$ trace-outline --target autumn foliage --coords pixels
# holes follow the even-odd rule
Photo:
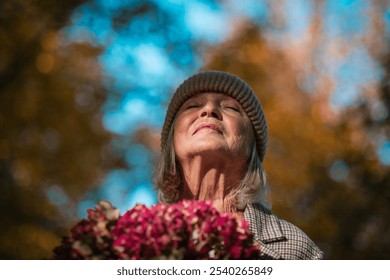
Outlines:
[[[204,69],[226,70],[241,77],[254,89],[264,107],[269,129],[269,145],[264,163],[272,193],[270,198],[276,215],[301,227],[319,246],[329,259],[390,259],[390,226],[388,219],[390,212],[390,166],[379,159],[378,148],[390,136],[389,49],[383,13],[387,1],[372,1],[364,15],[367,19],[366,32],[361,36],[331,40],[326,37],[323,12],[326,1],[310,1],[313,5],[313,13],[302,44],[298,46],[287,38],[269,38],[270,30],[276,32],[284,25],[286,1],[269,1],[270,13],[268,25],[245,19],[239,20],[228,38],[221,44],[210,46],[194,40],[192,44],[202,51]],[[0,3],[0,259],[39,259],[50,258],[53,248],[77,219],[77,207],[88,192],[97,189],[107,172],[115,168],[129,168],[112,148],[112,142],[117,138],[102,125],[103,108],[110,92],[99,58],[105,47],[83,42],[65,41],[64,28],[70,24],[71,13],[86,1],[80,0],[67,1],[5,0]],[[350,106],[336,109],[330,105],[337,81],[324,70],[329,58],[341,64],[342,58],[362,48],[377,64],[383,74],[376,83],[367,83],[361,76],[360,99]],[[142,1],[143,5],[120,12],[112,19],[114,27],[125,26],[141,15],[152,11],[150,32],[159,28],[166,30],[166,52],[170,53],[175,42],[168,32],[169,21],[152,1]],[[158,139],[152,128],[144,127],[134,133],[134,139],[153,153],[158,154]],[[136,86],[129,83],[129,90]]]

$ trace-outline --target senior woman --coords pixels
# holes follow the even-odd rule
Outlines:
[[[248,221],[252,232],[262,251],[261,259],[323,259],[323,253],[305,233],[292,224],[277,217],[271,212],[266,196],[268,192],[262,163],[266,152],[268,131],[265,117],[260,103],[250,86],[238,77],[229,73],[220,71],[206,71],[194,75],[183,82],[177,89],[170,102],[162,131],[161,140],[162,156],[156,172],[155,181],[160,200],[167,203],[173,203],[183,199],[211,201],[220,212],[230,212],[238,218]]]

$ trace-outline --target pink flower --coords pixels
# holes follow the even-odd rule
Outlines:
[[[55,258],[60,259],[249,259],[258,258],[260,252],[248,228],[248,223],[244,221],[239,221],[234,217],[228,214],[220,214],[209,202],[185,200],[174,204],[168,205],[160,203],[149,208],[140,204],[135,206],[120,217],[118,210],[114,208],[107,202],[101,202],[92,210],[88,210],[88,218],[81,221],[72,229],[69,236],[63,239],[62,244],[54,250]]]
[[[95,208],[94,210],[88,210],[88,218],[82,220],[71,229],[70,236],[63,238],[61,245],[54,249],[54,258],[59,259],[112,259],[116,258],[113,253],[111,247],[112,239],[111,232],[119,216],[119,211],[113,207],[108,201],[101,201]]]

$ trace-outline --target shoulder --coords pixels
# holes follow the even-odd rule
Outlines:
[[[282,219],[279,219],[280,223],[281,229],[286,238],[287,239],[279,244],[273,244],[272,246],[276,249],[281,250],[285,252],[287,257],[291,259],[323,259],[323,253],[317,246],[301,229],[294,225]]]
[[[259,204],[253,203],[255,204],[248,204],[245,210],[245,219],[250,223],[250,229],[253,233],[256,239],[260,244],[261,250],[270,258],[293,259],[323,259],[323,253],[309,237],[300,229],[296,226],[284,220],[279,218],[268,209]]]

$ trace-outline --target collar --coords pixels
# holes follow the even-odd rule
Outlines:
[[[263,255],[261,256],[267,258],[280,259],[282,258],[280,254],[272,249],[267,244],[275,242],[283,241],[287,239],[281,228],[280,221],[272,212],[260,204],[258,203],[248,203],[246,207],[244,212],[244,216],[245,220],[249,222],[249,228],[253,234],[256,240],[260,245],[260,249]]]

